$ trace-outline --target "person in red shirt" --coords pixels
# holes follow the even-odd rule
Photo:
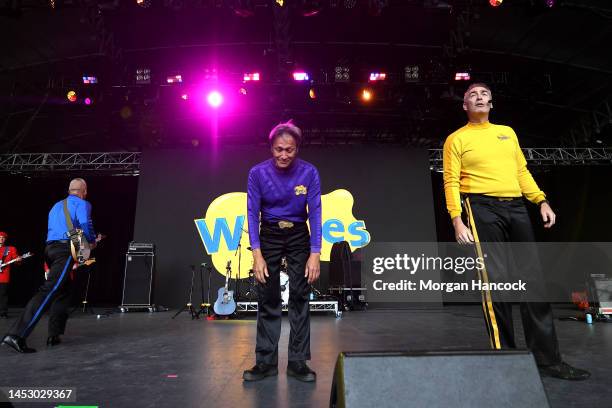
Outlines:
[[[0,318],[8,318],[8,287],[10,280],[10,271],[11,265],[9,265],[0,269]],[[6,245],[8,234],[0,231],[0,259],[3,264],[12,260],[20,261],[21,258],[15,247]]]

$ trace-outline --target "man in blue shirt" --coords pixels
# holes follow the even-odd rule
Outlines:
[[[286,256],[289,279],[289,297],[288,308],[290,331],[287,374],[305,382],[315,381],[317,374],[307,366],[306,360],[310,360],[309,286],[318,279],[320,272],[321,230],[321,191],[318,171],[313,165],[296,157],[301,139],[301,130],[290,122],[276,126],[271,132],[269,138],[271,146],[272,158],[253,167],[249,173],[247,191],[247,207],[250,243],[253,250],[254,263],[253,270],[259,286],[256,351],[256,366],[243,372],[244,381],[255,381],[278,374],[278,343],[280,335],[282,306],[280,287],[280,274],[281,258]],[[307,219],[310,224],[310,234],[307,223]]]
[[[71,181],[69,187],[69,194],[67,198],[56,203],[49,212],[47,243],[45,250],[45,260],[49,268],[48,278],[28,303],[23,312],[4,338],[2,343],[21,353],[31,353],[37,351],[26,346],[26,339],[33,330],[45,310],[50,309],[48,346],[54,346],[60,343],[60,337],[64,332],[68,316],[68,309],[71,296],[71,280],[69,275],[73,265],[73,261],[68,234],[69,228],[65,212],[65,205],[74,229],[82,229],[84,236],[93,250],[96,244],[96,238],[91,217],[91,204],[85,200],[87,193],[87,186],[85,180],[77,178]]]

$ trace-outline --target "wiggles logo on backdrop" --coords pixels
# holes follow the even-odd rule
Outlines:
[[[195,224],[207,252],[211,256],[214,267],[224,275],[227,262],[231,259],[232,275],[235,278],[238,270],[239,253],[241,257],[239,278],[247,278],[253,262],[252,252],[246,249],[249,245],[247,214],[247,194],[243,192],[226,193],[212,201],[207,210],[204,218],[195,219]],[[329,261],[332,243],[347,240],[352,250],[366,246],[370,241],[370,236],[363,220],[357,220],[352,213],[354,199],[350,191],[339,189],[328,194],[322,195],[322,240],[321,261]]]

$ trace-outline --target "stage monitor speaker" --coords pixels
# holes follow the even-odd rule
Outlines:
[[[336,364],[329,407],[341,408],[400,407],[497,407],[530,407],[539,408],[550,407],[533,355],[527,351],[454,351],[396,352],[354,352],[340,353]]]
[[[128,253],[126,256],[126,261],[122,302],[122,306],[148,306],[152,304],[154,273],[154,254],[150,253]]]

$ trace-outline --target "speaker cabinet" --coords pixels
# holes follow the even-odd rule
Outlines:
[[[122,302],[122,306],[142,306],[144,307],[152,305],[154,273],[154,254],[150,253],[127,253],[126,258],[123,292]]]
[[[488,350],[460,352],[453,351],[397,352],[377,352],[341,353],[337,359],[329,407],[371,408],[394,407],[497,407],[532,407],[537,408],[550,407],[533,355],[527,351]]]

